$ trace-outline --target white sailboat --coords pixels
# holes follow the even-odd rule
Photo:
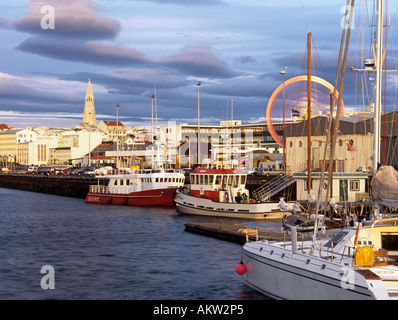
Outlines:
[[[398,218],[381,219],[376,208],[374,220],[365,222],[353,227],[346,227],[330,240],[317,238],[317,219],[315,224],[313,240],[307,241],[301,241],[297,239],[297,228],[291,228],[291,240],[287,242],[258,241],[246,243],[243,248],[243,259],[245,266],[244,283],[257,291],[276,299],[293,299],[298,300],[305,299],[350,300],[354,299],[365,300],[398,299]],[[377,85],[374,129],[375,153],[374,160],[377,165],[379,151],[378,122],[380,114],[380,93],[382,33],[382,22],[383,2],[379,0],[377,9],[378,19],[377,48],[376,87]],[[351,0],[350,15],[344,58],[342,80],[344,75],[353,11],[354,0]],[[335,129],[339,121],[336,119]]]

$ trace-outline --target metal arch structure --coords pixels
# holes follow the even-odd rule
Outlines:
[[[268,129],[275,142],[277,142],[279,146],[283,147],[284,143],[280,138],[272,124],[272,111],[274,103],[276,99],[283,90],[285,88],[293,84],[301,82],[307,82],[307,75],[302,75],[300,76],[292,77],[277,87],[271,95],[267,105],[266,112],[266,120]],[[324,79],[316,76],[311,76],[311,82],[317,83],[317,84],[321,85],[326,88],[331,92],[335,91],[334,90],[334,86]],[[336,89],[335,101],[337,101],[339,94]],[[344,113],[344,103],[342,100],[342,116]]]

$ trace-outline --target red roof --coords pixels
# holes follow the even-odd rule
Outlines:
[[[8,129],[8,126],[5,124],[0,124],[0,129]]]
[[[102,121],[108,126],[119,126],[124,127],[123,123],[119,121],[118,122],[116,121]]]

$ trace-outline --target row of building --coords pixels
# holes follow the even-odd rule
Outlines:
[[[329,116],[319,115],[311,118],[311,153],[308,152],[308,121],[304,119],[287,123],[274,125],[274,129],[280,137],[286,139],[285,150],[276,143],[270,133],[266,123],[244,124],[237,120],[221,121],[219,125],[201,125],[199,130],[197,124],[178,124],[171,122],[156,128],[144,129],[125,126],[121,121],[102,121],[97,125],[95,115],[94,96],[89,79],[86,95],[83,120],[78,126],[68,129],[58,129],[42,127],[18,129],[0,123],[0,164],[6,166],[10,163],[24,165],[63,165],[92,166],[111,165],[117,167],[125,167],[133,165],[150,166],[153,161],[167,163],[176,167],[190,167],[199,163],[230,160],[234,159],[246,167],[257,167],[260,160],[271,160],[284,161],[287,169],[296,172],[304,172],[308,165],[308,157],[310,153],[312,171],[319,172],[325,163],[326,170],[331,163],[336,172],[356,172],[360,168],[368,168],[372,163],[373,139],[373,118],[343,117],[340,121],[339,135],[334,161],[322,160],[330,147],[326,145],[326,130],[329,126]],[[382,162],[398,166],[397,151],[397,112],[383,115],[381,132],[383,141],[381,151]],[[198,129],[200,133],[200,143],[198,143]]]

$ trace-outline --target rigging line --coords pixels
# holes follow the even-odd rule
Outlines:
[[[321,61],[320,56],[319,56],[317,48],[315,44],[314,38],[312,35],[311,39],[312,45],[315,50],[311,51],[313,52],[315,51],[314,55],[317,57],[317,61],[318,61],[322,76],[323,78],[327,77],[324,75],[326,75],[322,64]],[[315,75],[315,64],[313,64],[313,75]],[[313,58],[312,60],[314,60]]]

